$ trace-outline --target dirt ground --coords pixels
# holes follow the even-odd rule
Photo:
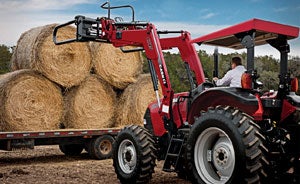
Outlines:
[[[0,151],[0,184],[36,184],[40,183],[47,184],[59,184],[66,183],[71,184],[86,183],[90,184],[103,183],[109,184],[114,183],[119,183],[112,164],[112,159],[102,160],[97,160],[91,159],[87,153],[83,152],[80,156],[74,157],[68,157],[61,153],[58,146],[38,146],[33,150],[18,150],[10,152],[4,151]],[[189,182],[178,178],[175,173],[167,173],[162,171],[162,162],[157,162],[157,166],[151,182],[153,184],[160,184],[158,183],[171,184],[177,183],[184,184],[188,184]]]

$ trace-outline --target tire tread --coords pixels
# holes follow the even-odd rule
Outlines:
[[[137,148],[135,148],[140,150],[138,157],[139,160],[137,160],[139,168],[137,168],[133,171],[132,176],[133,177],[128,178],[124,177],[124,174],[119,171],[118,166],[117,152],[118,148],[118,143],[122,141],[123,140],[118,140],[118,136],[114,145],[114,152],[113,156],[114,160],[113,164],[118,178],[122,184],[137,183],[148,183],[152,177],[152,173],[154,173],[154,167],[156,166],[155,162],[156,158],[155,151],[156,153],[156,149],[154,145],[154,141],[151,134],[145,128],[135,125],[130,125],[128,126],[123,128],[119,134],[119,135],[123,133],[132,136],[135,141],[136,139]]]

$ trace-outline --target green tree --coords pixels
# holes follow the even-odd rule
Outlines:
[[[265,91],[272,90],[276,90],[278,89],[279,79],[278,77],[279,73],[279,61],[271,56],[264,55],[266,56],[261,56],[255,57],[255,64],[254,68],[256,69],[259,76],[258,80],[263,83],[263,87],[262,90]]]
[[[206,53],[207,52],[203,50],[199,50],[198,55],[198,56],[200,59],[201,64],[204,72],[205,77],[209,80],[213,79],[212,78],[212,74],[214,73],[212,73],[214,68],[213,67],[213,56]]]
[[[300,78],[300,57],[298,56],[292,56],[289,60],[289,71],[293,77],[295,77]]]
[[[180,55],[175,53],[165,52],[164,53],[164,58],[166,63],[169,76],[171,84],[173,89],[176,93],[185,91],[189,91],[190,87],[189,88],[189,83],[186,71],[184,66],[184,62],[182,62]],[[145,55],[143,52],[143,59],[147,62],[143,62],[143,71],[144,73],[148,73],[150,72],[147,60]]]
[[[263,83],[263,89],[261,90],[265,91],[272,90],[277,90],[278,88],[279,80],[278,76],[278,72],[274,71],[267,71],[265,70],[259,73],[260,77],[261,78],[257,79]]]
[[[4,45],[0,45],[0,74],[3,74],[9,72],[10,66],[10,62],[12,54],[12,52],[10,52],[10,48]]]
[[[270,71],[279,72],[279,61],[274,58],[271,56],[258,56],[260,57],[255,57],[255,68],[259,73],[263,71]]]
[[[171,83],[172,87],[176,93],[177,92],[189,91],[190,87],[189,88],[189,83],[186,70],[183,62],[179,54],[169,53],[171,52],[165,52],[164,55]]]

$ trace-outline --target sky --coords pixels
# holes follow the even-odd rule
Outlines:
[[[290,25],[300,27],[300,0],[205,0],[110,0],[111,6],[124,5],[128,4],[133,6],[135,10],[135,20],[152,22],[160,30],[185,30],[190,32],[193,38],[195,38],[241,22],[256,18]],[[107,11],[100,8],[100,6],[106,0],[0,0],[0,20],[1,24],[0,35],[0,44],[4,44],[8,46],[14,46],[22,33],[34,27],[55,23],[63,23],[73,19],[77,15],[83,15],[93,18],[107,16]],[[279,59],[279,54],[276,50],[269,46],[260,46],[255,51],[256,55],[271,55]],[[112,10],[112,17],[121,16],[125,21],[129,21],[131,16],[130,8],[121,10]],[[290,55],[296,56],[300,56],[300,38],[289,41],[291,48]],[[214,49],[212,46],[202,46],[199,48],[205,50],[209,53],[212,53]],[[235,52],[235,50],[231,50],[219,48],[221,53]]]

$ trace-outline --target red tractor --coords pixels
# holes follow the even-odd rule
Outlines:
[[[266,182],[270,183],[279,182],[283,180],[292,183],[300,183],[300,97],[295,94],[298,89],[298,82],[296,78],[291,78],[287,66],[289,47],[288,40],[298,37],[299,28],[257,19],[251,20],[193,40],[187,31],[158,31],[152,23],[134,21],[134,13],[130,22],[123,22],[121,18],[112,19],[109,14],[112,9],[128,7],[134,9],[130,5],[113,7],[109,3],[105,3],[100,7],[108,9],[108,17],[93,19],[82,16],[76,16],[74,20],[56,27],[53,33],[53,39],[56,44],[62,44],[77,41],[95,41],[111,43],[125,52],[144,51],[148,61],[153,83],[154,91],[157,93],[159,84],[163,93],[162,99],[157,95],[157,101],[150,104],[147,109],[144,118],[144,127],[133,125],[125,127],[120,131],[114,143],[113,160],[115,171],[121,183],[147,183],[151,179],[156,160],[164,160],[163,170],[167,172],[177,172],[180,177],[190,179],[195,183],[255,183]],[[197,52],[194,47],[195,43],[200,44],[208,44],[237,49],[247,48],[247,71],[242,75],[242,88],[228,87],[216,87],[213,83],[206,80]],[[277,49],[281,53],[278,91],[263,93],[259,90],[261,85],[257,80],[258,76],[254,66],[254,46],[268,44]],[[185,64],[190,86],[190,91],[177,94],[173,92],[162,50],[178,47],[182,60]],[[57,40],[56,35],[59,29],[70,24],[75,24],[77,28],[76,38],[69,40]],[[179,34],[178,37],[160,38],[160,34],[172,34]],[[123,46],[129,45],[138,47],[133,50],[123,50]]]

